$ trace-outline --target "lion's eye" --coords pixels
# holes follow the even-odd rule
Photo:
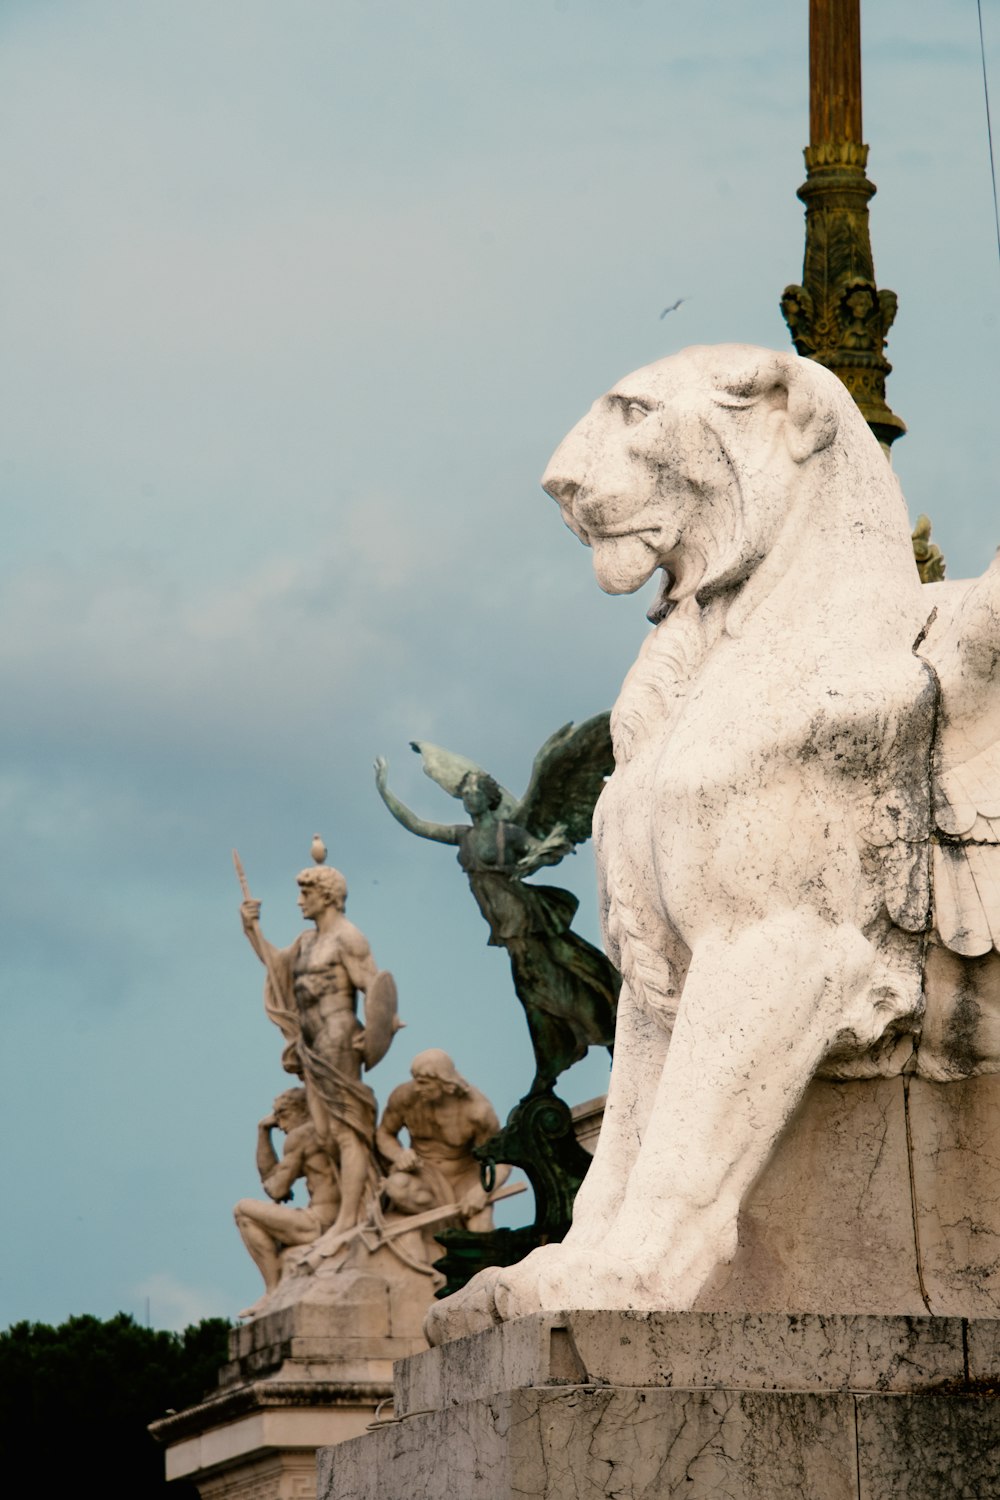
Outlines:
[[[636,425],[647,417],[650,413],[651,408],[636,400],[623,397],[618,397],[617,401],[624,423],[629,426]]]

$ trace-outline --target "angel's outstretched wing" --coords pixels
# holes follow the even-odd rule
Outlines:
[[[567,836],[573,844],[583,843],[591,834],[594,807],[605,780],[614,769],[609,715],[606,711],[577,726],[567,724],[550,736],[535,756],[529,788],[510,818],[537,838],[545,838],[558,823],[564,825]]]
[[[470,773],[486,775],[484,768],[467,758],[426,741],[411,741],[411,748],[421,756],[425,773],[454,798],[460,797],[460,785],[465,776]],[[518,801],[511,792],[501,786],[502,799],[498,811],[502,819],[513,820]]]
[[[986,573],[971,585],[938,584],[942,602],[937,620],[933,618],[918,653],[932,665],[938,678],[940,697],[933,769],[933,819],[939,834],[933,849],[934,925],[943,945],[962,956],[975,957],[1000,948],[1000,555]]]

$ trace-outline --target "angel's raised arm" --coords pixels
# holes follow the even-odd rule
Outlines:
[[[396,820],[409,831],[421,837],[444,843],[458,845],[464,830],[463,825],[449,825],[428,822],[420,818],[401,802],[387,787],[387,760],[380,755],[374,763],[376,786],[383,801]]]

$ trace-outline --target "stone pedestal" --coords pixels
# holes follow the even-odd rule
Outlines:
[[[737,1254],[702,1291],[697,1308],[707,1311],[804,1311],[949,1315],[992,1318],[1000,1316],[1000,1074],[943,1083],[901,1076],[849,1082],[813,1081],[778,1142],[771,1160],[748,1195],[740,1216]],[[573,1110],[578,1139],[592,1152],[599,1134],[603,1100],[595,1099]]]
[[[812,1083],[743,1208],[736,1256],[704,1291],[694,1312],[577,1312],[533,1317],[406,1359],[395,1371],[395,1420],[320,1456],[320,1500],[528,1500],[662,1500],[1000,1500],[1000,1076],[946,1084],[896,1078]]]
[[[395,1371],[395,1419],[318,1456],[318,1497],[325,1500],[600,1500],[960,1500],[996,1500],[1000,1493],[1000,1321],[953,1318],[706,1313],[578,1312],[535,1316],[404,1360]]]
[[[702,1310],[921,1314],[992,1318],[1000,1315],[1000,1074],[947,1083],[897,1077],[850,1082],[813,1081],[777,1144],[772,1158],[748,1196],[740,1217],[738,1254],[703,1291],[697,1305]]]
[[[166,1447],[166,1478],[193,1480],[204,1500],[310,1500],[316,1495],[316,1448],[363,1434],[381,1402],[391,1395],[392,1362],[427,1346],[420,1330],[427,1303],[426,1292],[398,1278],[394,1283],[379,1275],[347,1270],[306,1283],[304,1295],[292,1305],[257,1318],[230,1333],[230,1361],[219,1374],[219,1390],[199,1405],[153,1423],[152,1434]]]

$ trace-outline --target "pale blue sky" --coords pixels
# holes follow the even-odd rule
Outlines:
[[[807,3],[485,0],[0,0],[0,168],[6,222],[0,254],[0,467],[8,526],[0,567],[0,811],[3,821],[4,1139],[24,1165],[11,1193],[26,1205],[4,1239],[0,1321],[151,1308],[154,1324],[234,1311],[255,1295],[256,1273],[234,1233],[229,1206],[255,1189],[254,1124],[283,1085],[279,1037],[260,1010],[260,969],[240,935],[230,847],[240,847],[270,936],[287,942],[297,929],[294,877],[318,828],[351,885],[349,910],[398,979],[407,1029],[371,1080],[382,1100],[420,1047],[443,1044],[505,1113],[532,1074],[522,1013],[450,851],[411,839],[384,812],[370,780],[373,755],[387,753],[396,790],[432,819],[451,812],[406,747],[416,735],[468,753],[519,790],[536,747],[555,726],[608,707],[645,628],[642,601],[606,598],[536,480],[557,441],[595,395],[627,371],[686,343],[741,340],[787,347],[777,299],[801,271]],[[867,0],[865,90],[878,281],[900,295],[889,400],[911,427],[895,458],[912,513],[928,509],[955,576],[983,570],[1000,536],[993,469],[1000,285],[973,0]],[[584,928],[594,934],[590,848],[558,874],[584,895]],[[1000,112],[1000,4],[985,0],[991,75]],[[597,1057],[566,1081],[576,1100],[604,1087]]]

